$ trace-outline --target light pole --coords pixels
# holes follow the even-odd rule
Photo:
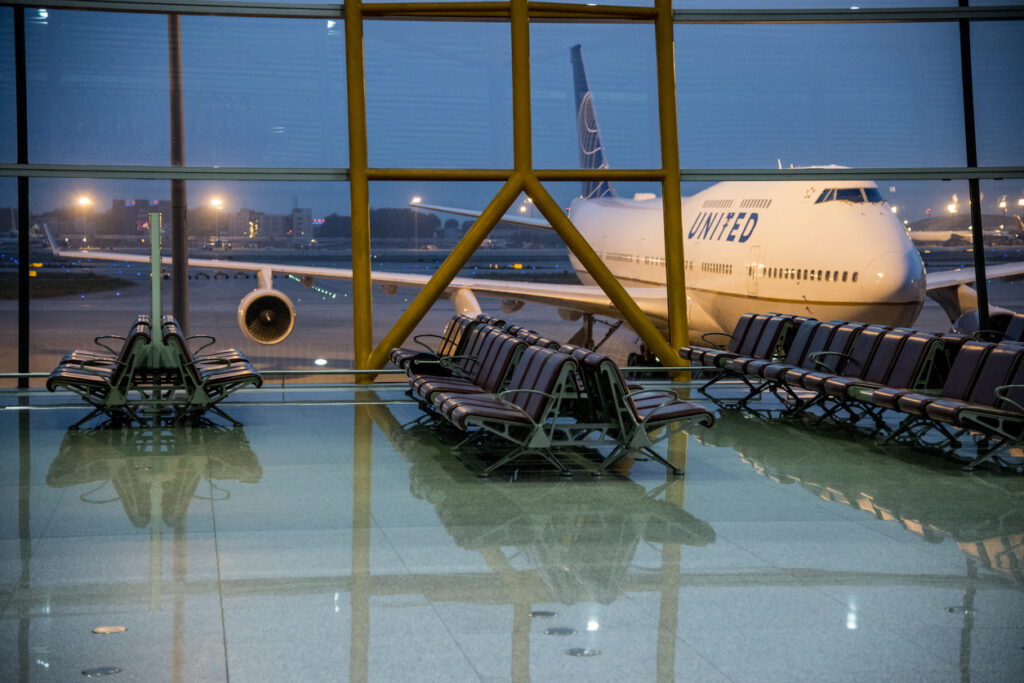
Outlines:
[[[86,237],[85,214],[92,201],[88,196],[83,195],[78,197],[77,202],[79,206],[79,214],[80,226],[83,237],[83,242],[87,242]]]
[[[414,249],[418,249],[418,207],[414,206]],[[414,205],[418,205],[421,203],[422,199],[420,196],[413,196],[410,202]]]
[[[220,226],[220,217],[223,206],[223,202],[221,198],[215,197],[210,202],[216,211],[215,216],[215,230],[216,236],[215,247],[221,247]]]

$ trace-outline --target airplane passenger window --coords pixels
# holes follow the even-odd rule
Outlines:
[[[847,271],[843,271],[842,276],[842,281],[845,282],[847,281],[848,273]]]
[[[856,283],[858,279],[858,273],[856,272],[854,272],[852,276],[852,282]]]

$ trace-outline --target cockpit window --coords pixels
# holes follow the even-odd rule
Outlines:
[[[816,203],[821,203],[838,200],[860,203],[868,202],[871,203],[883,202],[884,200],[878,188],[831,188],[823,190],[816,201]]]

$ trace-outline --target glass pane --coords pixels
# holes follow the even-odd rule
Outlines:
[[[683,26],[676,27],[677,83],[682,166],[693,168],[761,168],[836,164],[853,167],[960,165],[964,163],[959,43],[956,23],[931,24]]]
[[[29,136],[29,160],[35,163],[105,164],[167,164],[169,157],[169,119],[167,21],[166,16],[117,13],[40,10],[28,13],[26,24]]]
[[[370,21],[364,25],[369,166],[382,167],[421,167],[506,168],[512,165],[511,80],[508,25],[503,23],[423,22]]]
[[[16,372],[18,368],[17,358],[18,348],[18,253],[17,214],[17,181],[12,178],[0,178],[0,372]],[[0,387],[16,386],[16,380],[0,380]]]
[[[271,282],[274,295],[292,307],[296,324],[291,334],[278,344],[259,344],[242,332],[237,315],[242,299],[258,288],[254,267],[233,266],[233,262],[351,267],[348,253],[320,254],[309,247],[322,215],[348,214],[348,186],[336,183],[251,183],[195,182],[188,184],[191,270],[189,284],[191,334],[210,334],[217,338],[216,348],[238,348],[260,369],[315,369],[314,359],[327,358],[333,367],[351,367],[351,331],[350,284],[341,281],[317,280],[311,289],[282,269]],[[33,222],[50,230],[58,243],[70,249],[90,248],[96,256],[84,259],[49,259],[40,278],[55,281],[49,298],[32,305],[33,338],[46,342],[33,345],[32,370],[49,371],[64,352],[72,348],[91,348],[94,336],[124,333],[136,315],[150,312],[149,263],[128,263],[115,255],[125,253],[148,257],[148,213],[155,210],[163,215],[163,255],[169,255],[171,234],[170,187],[166,181],[33,180]],[[161,281],[164,313],[172,311],[170,280]]]
[[[674,9],[728,9],[732,10],[787,9],[845,9],[855,7],[867,9],[898,7],[940,7],[957,6],[957,0],[865,0],[854,3],[849,0],[774,0],[762,4],[751,0],[673,0],[672,5]],[[973,2],[971,4],[986,4]]]
[[[17,141],[16,86],[13,15],[12,8],[0,8],[0,42],[0,162],[17,162]]]
[[[182,18],[181,27],[187,164],[201,166],[348,167],[345,80],[344,26],[341,21],[192,16]]]
[[[538,168],[580,168],[578,119],[570,51],[577,46],[590,88],[594,115],[598,124],[607,162],[611,168],[643,168],[660,167],[660,144],[658,135],[657,82],[653,29],[650,25],[560,24],[539,24],[531,28],[531,68],[533,115],[534,165]],[[593,140],[583,144],[596,144]]]
[[[977,144],[979,164],[983,166],[1020,165],[1024,162],[1024,130],[1021,125],[1021,113],[1024,109],[1024,61],[1021,57],[1020,39],[1024,28],[1024,21],[1009,22],[972,22],[971,27],[971,41]]]

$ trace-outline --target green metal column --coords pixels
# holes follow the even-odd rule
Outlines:
[[[354,364],[357,369],[372,368],[370,358],[373,345],[372,330],[372,294],[368,183],[367,167],[368,163],[366,121],[362,0],[350,0],[344,3],[350,172],[354,355]],[[357,376],[357,382],[367,383],[373,380],[367,376]]]
[[[159,337],[162,316],[161,303],[161,213],[149,213],[149,219],[151,247],[150,251],[151,273],[151,320],[154,341]]]

